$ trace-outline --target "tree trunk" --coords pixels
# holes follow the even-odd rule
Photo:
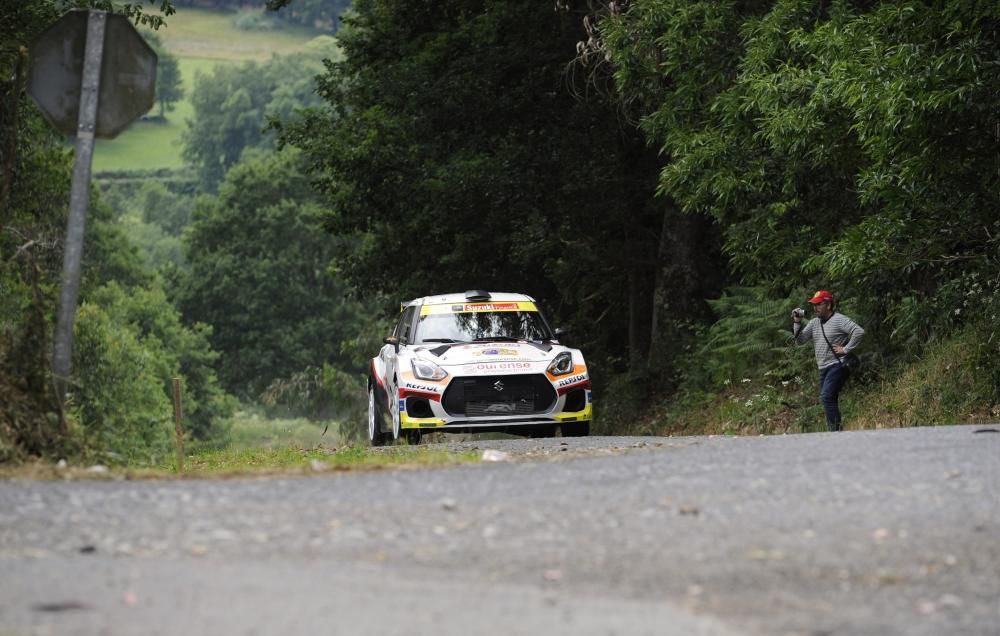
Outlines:
[[[667,283],[669,276],[668,265],[671,249],[670,223],[677,214],[672,207],[668,207],[663,214],[657,254],[657,264],[653,292],[653,302],[651,316],[651,325],[649,359],[647,364],[651,366],[655,364],[655,360],[663,355],[664,351],[662,319],[664,315],[668,313],[668,294]]]
[[[667,368],[674,365],[678,345],[671,340],[676,335],[666,322],[671,319],[683,321],[701,318],[705,309],[701,300],[716,286],[712,281],[718,277],[719,266],[714,260],[718,252],[718,247],[713,241],[712,233],[706,230],[707,219],[701,216],[680,213],[672,205],[664,211],[658,246],[652,309],[649,357],[648,363],[651,368]]]
[[[650,307],[652,299],[651,288],[650,264],[652,260],[649,242],[635,238],[642,230],[634,216],[628,222],[631,227],[626,240],[626,261],[628,269],[628,296],[629,370],[635,376],[640,377],[645,375],[648,369],[647,364],[650,342]]]

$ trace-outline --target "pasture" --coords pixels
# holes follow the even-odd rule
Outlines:
[[[266,31],[244,31],[236,28],[237,12],[199,9],[184,7],[168,19],[168,23],[159,33],[167,50],[178,58],[186,98],[174,105],[174,110],[166,113],[166,120],[158,120],[159,106],[155,105],[148,118],[136,122],[115,139],[97,141],[92,168],[96,174],[109,171],[131,170],[176,169],[183,167],[181,137],[187,119],[193,117],[193,108],[189,100],[197,73],[208,74],[218,65],[265,60],[275,54],[288,54],[300,49],[322,32],[298,26],[286,26],[282,30]]]

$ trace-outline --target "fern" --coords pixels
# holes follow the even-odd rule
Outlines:
[[[770,370],[782,363],[789,352],[790,338],[788,328],[788,315],[800,294],[782,299],[774,298],[762,287],[735,287],[726,290],[722,297],[708,302],[712,309],[720,317],[708,330],[705,341],[688,360],[686,378],[687,387],[710,390],[726,380],[734,381],[742,378],[756,370]]]

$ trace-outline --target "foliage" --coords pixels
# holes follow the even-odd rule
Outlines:
[[[352,441],[364,440],[366,433],[367,403],[366,394],[367,367],[373,352],[379,349],[383,335],[390,329],[387,321],[369,318],[354,325],[354,336],[341,342],[342,368],[337,368],[325,363],[320,367],[309,367],[286,378],[275,379],[267,388],[262,396],[262,402],[272,409],[279,407],[314,418],[337,419],[341,438]]]
[[[214,359],[202,333],[181,329],[177,316],[158,289],[155,279],[115,222],[110,208],[93,195],[89,207],[80,306],[76,323],[73,388],[67,411],[63,412],[50,389],[49,355],[62,260],[62,241],[68,197],[71,158],[24,93],[23,60],[14,49],[3,48],[2,68],[13,76],[2,84],[3,130],[3,198],[0,219],[0,421],[0,459],[29,455],[110,453],[118,461],[148,461],[164,449],[164,422],[170,412],[164,385],[172,373],[184,372],[193,388],[192,410],[193,434],[209,434],[213,418],[227,413],[226,399],[216,385],[208,364]],[[72,3],[35,2],[4,10],[4,41],[25,45]],[[139,22],[150,23],[138,5],[127,5],[118,8]],[[166,13],[171,3],[159,3]],[[91,3],[107,9],[111,3]]]
[[[196,74],[195,85],[190,97],[194,110],[194,117],[187,120],[187,130],[183,133],[184,157],[198,169],[206,189],[213,190],[222,180],[227,170],[237,163],[247,148],[269,149],[274,147],[274,134],[263,131],[269,119],[287,120],[293,116],[296,110],[316,103],[312,77],[321,71],[323,59],[337,57],[336,43],[331,37],[315,38],[301,53],[273,57],[265,63],[248,62],[238,65],[217,65],[210,74]]]
[[[301,173],[299,153],[289,151],[248,157],[229,172],[218,196],[200,199],[185,237],[188,272],[178,273],[173,285],[175,299],[188,323],[202,322],[214,326],[209,341],[222,356],[216,367],[223,385],[240,397],[255,398],[276,378],[287,377],[308,367],[340,362],[340,342],[365,318],[360,306],[346,297],[346,291],[329,264],[336,251],[351,249],[349,244],[331,239],[321,231],[322,210],[317,204],[306,177]]]
[[[108,183],[103,189],[102,198],[112,209],[114,218],[142,257],[146,265],[157,270],[168,267],[185,268],[181,235],[188,222],[196,200],[189,192],[185,192],[183,182],[177,187],[171,187],[161,179],[150,179],[135,187],[128,183]]]
[[[864,311],[880,318],[874,334],[885,346],[888,334],[912,318],[910,308],[933,302],[948,282],[977,270],[984,277],[995,271],[997,199],[1000,159],[996,153],[1000,42],[995,35],[1000,13],[995,4],[955,1],[936,3],[902,0],[874,4],[866,2],[790,0],[762,3],[690,3],[640,0],[600,23],[622,92],[645,109],[642,128],[659,144],[668,160],[661,175],[660,190],[687,210],[713,216],[724,227],[726,252],[740,279],[790,289],[818,279],[858,300]],[[949,325],[939,311],[910,332],[916,346]],[[703,59],[709,49],[716,64],[684,63]],[[711,87],[707,94],[696,92],[698,86]]]
[[[171,449],[171,403],[163,389],[163,378],[170,375],[169,363],[160,356],[144,347],[132,326],[117,322],[97,305],[84,302],[77,311],[73,357],[78,387],[67,397],[82,425],[82,434],[87,446],[117,463],[138,462],[154,463]]]
[[[209,439],[217,435],[216,423],[232,413],[234,403],[220,388],[213,366],[220,355],[211,349],[209,342],[211,328],[203,324],[195,324],[190,329],[181,323],[180,316],[159,286],[127,290],[112,281],[89,295],[90,302],[98,305],[114,325],[128,327],[148,355],[161,361],[160,366],[161,375],[157,379],[165,396],[172,396],[172,379],[178,377],[182,380],[185,432],[195,439]]]
[[[49,362],[57,285],[62,263],[61,237],[64,233],[70,170],[68,158],[38,113],[22,97],[15,130],[5,130],[2,145],[4,152],[6,198],[0,208],[0,460],[24,454],[36,455],[47,452],[65,452],[71,450],[69,440],[60,422],[51,392]],[[19,96],[6,92],[2,96],[6,106]]]
[[[717,249],[696,250],[697,242],[712,233],[701,218],[681,218],[675,209],[652,200],[658,161],[636,130],[623,126],[615,104],[598,96],[586,101],[570,90],[567,63],[583,31],[584,2],[560,3],[560,10],[527,1],[444,2],[393,7],[367,0],[356,2],[339,36],[345,59],[330,65],[318,84],[325,106],[282,128],[283,142],[305,149],[310,170],[328,199],[327,225],[332,233],[356,238],[358,249],[338,255],[337,265],[356,289],[377,290],[401,299],[439,291],[484,288],[526,291],[538,298],[556,322],[572,328],[572,342],[610,373],[629,368],[645,371],[653,350],[669,352],[669,320],[704,312],[700,298],[717,274]],[[670,295],[661,305],[652,299]]]
[[[990,357],[982,358],[982,343],[960,338],[935,344],[929,349],[926,359],[915,362],[899,379],[884,386],[882,399],[862,401],[856,416],[854,428],[880,428],[977,422],[995,422],[1000,415],[1000,399],[997,394],[995,381],[998,377],[995,346]]]
[[[718,319],[708,327],[694,352],[686,360],[684,376],[686,387],[691,388],[699,386],[716,387],[739,380],[757,369],[778,370],[787,360],[791,343],[789,313],[801,293],[792,298],[778,300],[770,298],[763,288],[728,288],[723,296],[709,302]]]
[[[145,25],[155,30],[166,24],[165,18],[175,13],[174,0],[152,0],[121,3],[110,0],[36,0],[32,2],[26,2],[15,0],[6,0],[3,4],[3,14],[12,29],[22,25],[31,25],[30,28],[37,28],[39,17],[44,28],[59,16],[72,9],[95,9],[125,15],[137,25]],[[155,6],[158,12],[152,13],[145,5]],[[11,41],[1,37],[0,41]]]
[[[0,456],[58,452],[73,442],[117,445],[105,413],[144,460],[163,449],[158,424],[166,374],[191,374],[192,402],[209,431],[220,430],[225,400],[211,375],[246,399],[266,392],[273,409],[336,414],[352,431],[366,358],[377,348],[378,312],[348,297],[347,284],[389,314],[400,298],[475,287],[532,292],[587,354],[602,402],[617,413],[594,430],[752,433],[809,430],[818,418],[811,356],[783,344],[788,311],[807,289],[830,288],[867,330],[864,354],[872,362],[845,397],[844,411],[865,426],[987,417],[999,402],[995,320],[1000,279],[1000,127],[1000,7],[975,0],[629,0],[614,3],[489,0],[398,3],[358,0],[339,37],[344,56],[327,40],[307,52],[202,74],[194,90],[185,153],[210,195],[196,200],[179,190],[150,183],[112,207],[94,200],[86,245],[84,355],[72,430],[63,430],[48,393],[47,352],[58,282],[69,160],[23,94],[25,59],[17,49],[73,2],[4,3],[1,60],[3,189],[0,228]],[[270,17],[326,26],[343,7],[338,1],[272,0]],[[164,300],[151,264],[167,279],[186,326]],[[103,386],[118,376],[110,363],[132,372],[124,385]],[[145,2],[118,7],[142,22]],[[276,127],[279,141],[302,151],[274,153]]]
[[[300,413],[313,419],[326,420],[336,420],[341,438],[357,441],[363,438],[361,434],[366,422],[367,410],[365,374],[345,371],[324,363],[321,367],[309,367],[288,377],[273,380],[260,397],[264,405],[274,410],[280,407],[293,414]]]

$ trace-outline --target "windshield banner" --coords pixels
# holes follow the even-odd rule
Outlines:
[[[466,313],[485,312],[514,312],[518,311],[531,312],[537,312],[535,304],[531,302],[496,302],[492,303],[475,303],[453,304],[425,305],[421,308],[421,315]]]

